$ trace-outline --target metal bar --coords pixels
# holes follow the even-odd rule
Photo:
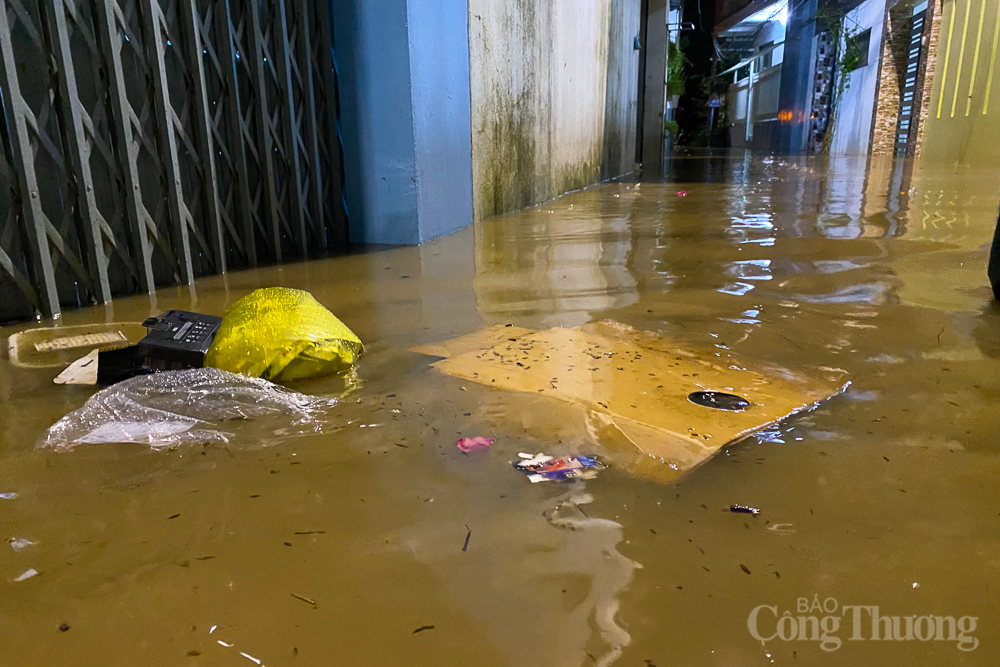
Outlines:
[[[327,97],[326,109],[329,129],[331,171],[330,178],[332,192],[321,194],[325,198],[332,198],[335,203],[334,207],[336,239],[339,246],[347,247],[349,240],[349,230],[342,183],[340,130],[337,117],[338,97],[332,30],[332,0],[319,0],[316,5],[316,14],[320,29],[323,57],[321,61],[323,69],[319,81],[320,89],[326,91]]]
[[[238,210],[242,217],[246,255],[249,266],[253,267],[257,266],[256,239],[246,157],[246,149],[242,129],[242,107],[237,76],[237,59],[234,44],[235,26],[233,25],[229,0],[221,0],[216,13],[219,39],[224,41],[224,47],[219,55],[224,56],[223,68],[228,95],[228,99],[223,102],[226,106],[227,121],[230,131],[232,144],[231,149],[236,167],[238,183]]]
[[[105,63],[104,69],[109,78],[109,92],[112,116],[109,123],[112,128],[118,157],[118,166],[121,170],[133,260],[136,264],[141,287],[144,292],[152,294],[156,291],[152,260],[152,249],[145,220],[149,217],[142,203],[136,160],[137,148],[133,139],[130,108],[125,87],[121,56],[122,41],[116,27],[113,0],[95,0],[93,9],[97,35],[97,44]]]
[[[18,287],[31,302],[36,309],[41,310],[41,302],[36,291],[27,276],[24,276],[15,265],[11,257],[0,246],[0,269],[7,273]]]
[[[717,76],[721,76],[730,73],[736,72],[745,67],[752,61],[762,57],[784,45],[784,40],[782,40],[761,51],[731,67],[726,70],[719,72]]]
[[[992,87],[994,76],[997,71],[996,63],[997,59],[998,47],[1000,44],[1000,14],[996,18],[992,43],[992,48],[989,68],[984,96],[982,114],[987,116],[991,95]]]
[[[323,249],[328,248],[328,241],[322,206],[322,174],[318,138],[318,128],[316,112],[316,94],[313,70],[311,30],[312,18],[310,8],[315,5],[315,0],[298,0],[300,38],[298,56],[300,68],[304,68],[304,87],[305,97],[304,122],[305,128],[304,137],[309,173],[309,197],[308,205]]]
[[[257,111],[253,114],[256,122],[259,138],[261,142],[260,155],[265,172],[261,175],[265,201],[265,220],[272,233],[273,250],[275,261],[282,262],[281,233],[277,197],[275,187],[275,174],[273,160],[274,147],[268,123],[269,114],[268,108],[263,51],[263,34],[261,30],[259,11],[260,7],[259,0],[247,0],[246,10],[250,15],[250,24],[252,47],[251,70],[256,78],[257,88]]]
[[[164,41],[159,22],[159,0],[143,0],[140,14],[144,34],[143,40],[151,77],[154,107],[160,143],[159,159],[163,167],[162,179],[167,201],[167,211],[174,237],[174,250],[178,260],[177,267],[179,271],[178,282],[192,284],[194,277],[193,265],[185,206],[182,202],[180,173],[177,147],[173,121],[174,113],[170,103],[164,53]]]
[[[966,45],[971,7],[973,0],[966,0],[966,9],[958,60],[957,67],[958,74],[956,78],[954,86],[950,113],[950,117],[954,117],[957,104],[957,98],[960,86],[966,49]],[[953,5],[953,11],[957,13],[957,0]],[[942,85],[941,90],[943,95],[944,86]]]
[[[41,287],[43,308],[46,315],[57,319],[61,313],[54,270],[46,228],[46,219],[40,203],[32,148],[24,115],[25,102],[21,96],[8,19],[6,2],[0,8],[0,53],[2,60],[0,71],[0,86],[5,92],[3,98],[7,123],[14,125],[11,138],[12,160],[11,170],[15,173],[23,219],[29,229],[26,235],[31,259],[31,270],[35,284]]]
[[[296,128],[296,111],[293,90],[293,80],[291,58],[291,45],[289,41],[288,19],[285,0],[273,0],[278,6],[278,23],[277,27],[280,31],[280,38],[277,50],[277,70],[282,76],[283,91],[279,89],[278,98],[284,97],[284,108],[282,114],[287,154],[290,158],[292,170],[291,191],[294,198],[292,202],[293,216],[297,225],[302,256],[307,256],[310,248],[310,235],[306,225],[306,204],[303,194],[301,157],[299,146],[302,142],[300,133]],[[286,180],[286,190],[290,185]],[[300,32],[304,29],[300,25]]]
[[[105,252],[102,229],[103,218],[97,206],[89,158],[90,149],[84,130],[63,0],[49,0],[41,10],[50,14],[46,21],[52,48],[57,64],[57,81],[65,149],[70,158],[67,167],[67,181],[75,184],[76,210],[85,240],[88,269],[94,284],[97,298],[104,303],[111,302],[112,296],[108,276],[108,262]]]
[[[183,29],[182,40],[194,86],[195,106],[193,111],[197,148],[201,155],[201,163],[205,204],[208,215],[212,250],[215,257],[215,267],[218,272],[223,273],[227,272],[227,264],[224,229],[221,216],[211,119],[207,92],[201,33],[197,25],[200,21],[195,0],[188,0],[180,3],[178,7]]]

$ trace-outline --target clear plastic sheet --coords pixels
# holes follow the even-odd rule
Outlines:
[[[136,377],[103,390],[91,397],[83,407],[65,416],[50,428],[39,442],[37,447],[64,450],[83,444],[116,443],[141,443],[153,448],[170,447],[188,443],[229,442],[238,430],[248,429],[247,422],[253,422],[251,436],[259,445],[289,435],[320,431],[327,412],[336,403],[335,399],[309,396],[283,388],[263,379],[243,376],[212,368],[181,370]]]

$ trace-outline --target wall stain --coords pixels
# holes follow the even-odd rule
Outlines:
[[[637,77],[624,63],[623,26],[639,24],[640,0],[599,0],[581,5],[564,2],[541,6],[534,0],[495,3],[491,0],[470,0],[471,89],[473,114],[473,170],[476,219],[518,210],[623,173],[630,169],[635,140],[635,113]],[[565,59],[575,53],[585,54],[567,70]],[[577,35],[587,43],[566,43]]]

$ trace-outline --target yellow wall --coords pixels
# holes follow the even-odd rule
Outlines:
[[[978,163],[997,163],[1000,159],[1000,0],[944,0],[931,98],[923,135],[922,155],[929,160],[942,160]]]

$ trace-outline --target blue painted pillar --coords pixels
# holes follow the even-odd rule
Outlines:
[[[790,2],[786,30],[779,96],[779,125],[775,149],[782,154],[799,154],[806,151],[810,124],[809,114],[813,83],[811,75],[814,59],[815,16],[818,0],[803,0],[799,2]]]
[[[334,0],[333,5],[335,48],[338,60],[339,88],[345,167],[346,193],[352,243],[416,244],[457,230],[473,222],[468,21],[467,0]]]

